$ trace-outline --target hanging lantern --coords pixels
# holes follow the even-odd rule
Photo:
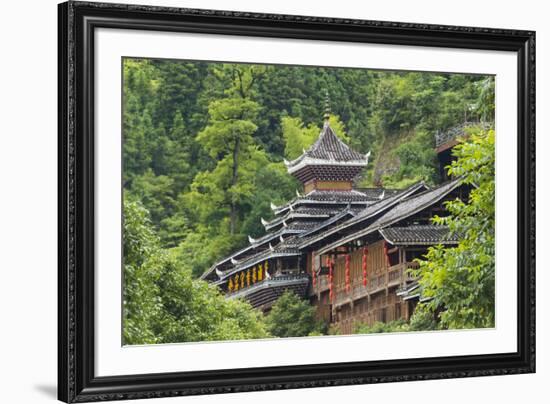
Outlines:
[[[248,269],[246,275],[246,280],[247,286],[250,286],[251,280],[251,276],[250,269]]]
[[[240,287],[241,289],[244,288],[244,283],[245,277],[244,272],[241,272],[240,275]]]
[[[267,274],[268,268],[268,261],[266,260],[264,264],[265,271]]]
[[[260,265],[259,263],[257,277],[258,281],[261,281],[263,278],[263,271],[261,263]]]
[[[230,276],[228,284],[228,289],[231,293],[233,290],[233,282]]]
[[[235,291],[239,290],[239,276],[237,273],[234,278],[234,289]]]
[[[333,290],[333,268],[332,261],[330,257],[327,257],[327,264],[329,268],[329,297],[332,303],[334,295]]]
[[[350,273],[350,255],[348,254],[346,254],[345,259],[345,281],[346,291],[349,293],[351,289],[351,285],[350,278],[351,278]]]
[[[364,247],[363,251],[362,260],[362,266],[363,282],[363,286],[366,287],[367,285],[367,261],[368,251],[368,247]]]
[[[254,266],[252,269],[252,282],[255,283],[256,283],[257,279],[256,271],[256,267]]]

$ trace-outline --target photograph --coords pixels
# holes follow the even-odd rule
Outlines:
[[[495,18],[493,7],[481,17],[448,22],[449,13],[438,12],[429,23],[403,19],[391,9],[387,15],[349,13],[347,8],[288,10],[239,11],[236,4],[230,9],[69,1],[58,5],[57,155],[57,288],[57,327],[58,399],[69,403],[236,393],[307,389],[305,400],[319,387],[349,386],[328,401],[341,400],[363,384],[400,384],[409,401],[426,400],[425,386],[413,391],[407,382],[535,373],[535,31],[503,20],[502,28],[487,28],[482,18]],[[433,393],[437,400],[448,390]]]
[[[421,332],[442,333],[452,330],[495,328],[495,141],[495,75],[338,67],[125,57],[121,59],[122,81],[122,346],[283,338],[319,338],[357,334]]]

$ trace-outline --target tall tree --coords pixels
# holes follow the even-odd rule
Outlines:
[[[282,171],[283,164],[271,162],[268,155],[257,143],[255,136],[260,105],[251,99],[255,93],[255,83],[263,74],[263,67],[242,65],[220,65],[212,69],[212,73],[216,79],[213,83],[213,87],[222,85],[223,91],[212,89],[217,94],[222,94],[223,98],[212,100],[209,105],[208,124],[198,135],[196,140],[208,154],[214,165],[211,169],[199,172],[195,177],[189,191],[181,199],[191,223],[193,230],[174,251],[175,256],[186,265],[191,265],[192,273],[199,274],[225,253],[246,243],[246,234],[259,235],[260,217],[267,217],[271,212],[269,205],[270,200],[279,200],[283,194],[288,197],[295,188],[293,180]],[[202,245],[200,254],[191,250],[198,245]],[[274,183],[279,183],[280,187],[273,189]]]
[[[243,98],[232,97],[212,102],[209,108],[210,124],[198,135],[197,139],[209,153],[211,157],[218,160],[216,168],[208,174],[218,176],[229,177],[229,182],[219,181],[215,184],[217,189],[212,191],[222,191],[226,197],[223,203],[229,205],[230,213],[230,234],[235,234],[237,223],[239,205],[243,197],[250,194],[250,185],[243,182],[243,168],[248,162],[254,152],[253,143],[253,134],[258,127],[253,121],[257,115],[259,107],[257,103]],[[202,187],[201,180],[207,181],[212,179],[212,175],[207,174],[195,180],[195,188]]]
[[[235,235],[238,217],[238,207],[243,195],[249,193],[249,187],[239,181],[240,166],[245,164],[253,150],[250,146],[255,143],[253,136],[258,127],[254,122],[257,118],[260,108],[259,104],[251,99],[256,81],[262,75],[264,70],[263,66],[249,65],[224,64],[214,69],[215,74],[221,82],[226,82],[227,88],[224,92],[230,97],[212,101],[208,106],[209,124],[197,137],[197,141],[202,144],[205,149],[213,159],[218,160],[217,168],[223,168],[230,164],[230,186],[226,190],[229,197],[230,213],[230,234]]]

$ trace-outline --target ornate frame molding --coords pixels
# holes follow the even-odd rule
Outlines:
[[[58,328],[58,399],[67,402],[78,402],[145,398],[374,383],[526,373],[535,372],[535,33],[531,31],[392,22],[241,12],[69,1],[59,5],[58,108],[58,198],[59,311]],[[93,256],[94,215],[93,204],[93,83],[93,32],[97,27],[194,32],[379,43],[514,51],[518,56],[518,349],[516,353],[329,364],[230,370],[94,377],[93,304],[94,285]]]

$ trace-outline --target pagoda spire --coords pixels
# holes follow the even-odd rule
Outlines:
[[[316,141],[297,158],[291,161],[284,160],[288,172],[302,182],[306,195],[313,190],[352,190],[354,178],[368,165],[368,157],[352,149],[335,134],[329,123],[331,112],[329,93],[325,89],[324,122],[323,127]]]
[[[330,107],[330,103],[328,90],[325,90],[325,98],[324,111],[323,118],[325,123],[328,123],[330,118],[331,111]]]

